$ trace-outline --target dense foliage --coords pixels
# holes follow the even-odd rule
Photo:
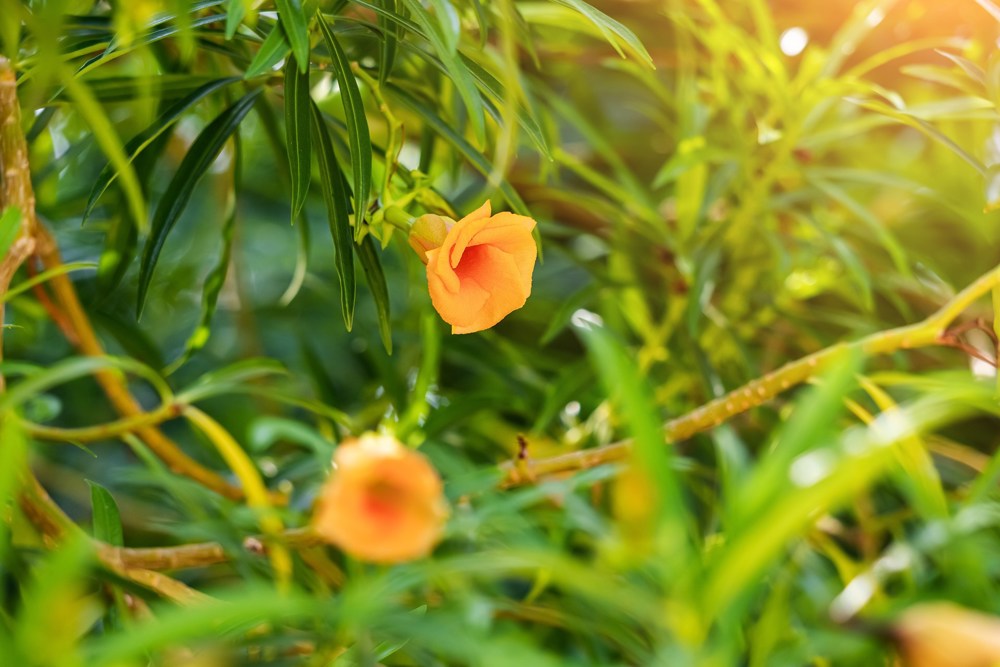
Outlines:
[[[915,648],[904,611],[936,599],[1000,615],[1000,460],[996,371],[1000,192],[1000,60],[996,48],[1000,8],[989,0],[829,0],[820,7],[806,0],[0,0],[0,274],[5,317],[0,421],[0,665],[287,664],[330,665],[817,665],[936,664]],[[322,542],[309,526],[339,444],[369,431],[388,433],[424,454],[443,479],[449,514],[442,539],[431,556],[397,564],[369,563]],[[462,218],[490,200],[493,208],[533,218],[539,258],[527,303],[492,328],[459,336],[443,321],[406,230],[421,215]],[[929,618],[961,626],[967,617],[943,610]],[[948,655],[973,649],[966,637]]]

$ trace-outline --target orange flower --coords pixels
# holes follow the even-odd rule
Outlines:
[[[411,243],[418,251],[425,250],[429,291],[433,305],[444,320],[452,325],[452,332],[457,334],[477,332],[493,326],[513,311],[523,306],[531,292],[532,273],[538,251],[531,233],[536,223],[530,218],[505,212],[491,216],[491,206],[488,200],[481,208],[452,225],[440,241],[441,224],[436,221],[427,221],[427,235],[415,229],[417,247],[411,235]],[[447,219],[439,219],[447,229]]]
[[[369,433],[338,446],[334,456],[335,468],[321,494],[312,522],[313,530],[321,537],[359,560],[383,563],[407,561],[427,556],[440,539],[447,514],[440,477],[424,456],[404,446],[391,436]]]
[[[903,658],[903,664],[909,667],[993,667],[1000,664],[1000,618],[969,610],[950,603],[924,603],[907,609],[894,624],[894,635]]]

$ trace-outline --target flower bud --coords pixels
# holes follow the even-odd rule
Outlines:
[[[409,241],[410,246],[416,251],[422,262],[426,264],[428,260],[426,255],[427,251],[439,248],[444,242],[448,232],[455,223],[453,219],[433,214],[426,214],[419,217],[413,224],[410,230]]]

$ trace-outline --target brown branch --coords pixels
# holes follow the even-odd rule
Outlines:
[[[848,349],[858,350],[867,355],[887,354],[901,350],[938,345],[954,345],[948,328],[970,305],[1000,284],[1000,266],[979,278],[922,322],[880,332],[850,343],[839,343],[792,362],[680,417],[669,421],[664,426],[665,441],[676,443],[713,428],[739,414],[761,405],[791,388],[807,381],[826,368]],[[503,476],[499,484],[501,489],[532,483],[546,476],[590,468],[625,459],[631,450],[631,439],[604,446],[577,451],[549,458],[532,460],[519,457],[499,465]]]
[[[8,60],[0,55],[0,215],[11,206],[17,208],[21,214],[19,235],[0,261],[0,294],[5,293],[16,271],[33,252],[35,247],[33,232],[36,226],[34,194],[30,179],[30,169],[26,143],[20,127],[21,117],[16,92],[16,78]],[[4,304],[0,301],[0,328],[4,321]],[[0,373],[0,392],[5,388],[4,378]],[[0,331],[0,360],[2,360],[2,331]]]

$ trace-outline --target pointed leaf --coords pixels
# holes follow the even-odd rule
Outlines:
[[[118,505],[109,491],[104,487],[90,480],[86,480],[90,488],[93,516],[93,534],[96,539],[111,545],[120,547],[124,545],[123,530]]]
[[[375,302],[378,318],[380,336],[386,352],[391,355],[392,351],[390,316],[390,306],[387,285],[373,238],[368,234],[358,246],[358,257]]]
[[[557,4],[571,8],[582,14],[596,26],[605,38],[618,53],[624,58],[622,44],[626,45],[629,49],[644,60],[650,67],[654,66],[652,58],[636,35],[628,28],[582,0],[552,0]]]
[[[311,174],[310,102],[309,74],[298,68],[296,59],[293,55],[288,60],[284,69],[285,93],[286,142],[292,185],[292,221],[296,218],[304,205],[307,197]]]
[[[328,220],[335,248],[335,265],[340,285],[342,312],[347,330],[352,329],[356,294],[356,286],[353,259],[353,238],[350,222],[348,197],[342,174],[336,160],[332,140],[321,112],[314,102],[311,105],[313,120],[313,126],[316,136],[320,178],[328,216]]]
[[[277,8],[281,26],[284,30],[301,71],[307,71],[309,61],[310,47],[308,22],[300,0],[274,0]]]
[[[278,63],[289,55],[291,48],[283,30],[276,23],[262,43],[243,76],[245,80],[250,79],[265,73],[270,73]]]
[[[178,121],[181,115],[199,101],[211,93],[227,85],[240,80],[237,76],[209,81],[169,107],[146,129],[131,139],[124,148],[129,163],[134,162],[138,156],[158,138]],[[100,173],[91,190],[83,217],[85,223],[102,195],[118,177],[119,173],[112,164],[108,164]]]
[[[371,142],[363,100],[349,61],[335,35],[321,15],[319,24],[329,49],[340,86],[341,98],[344,107],[353,172],[355,215],[356,220],[354,234],[355,241],[359,240],[363,227],[362,222],[366,215],[371,184],[372,162],[372,153]]]
[[[137,302],[137,316],[141,315],[154,269],[167,236],[187,205],[196,185],[218,156],[229,137],[236,129],[263,90],[259,89],[248,94],[228,108],[201,132],[189,150],[164,194],[156,211],[150,236],[146,242],[140,268]]]

